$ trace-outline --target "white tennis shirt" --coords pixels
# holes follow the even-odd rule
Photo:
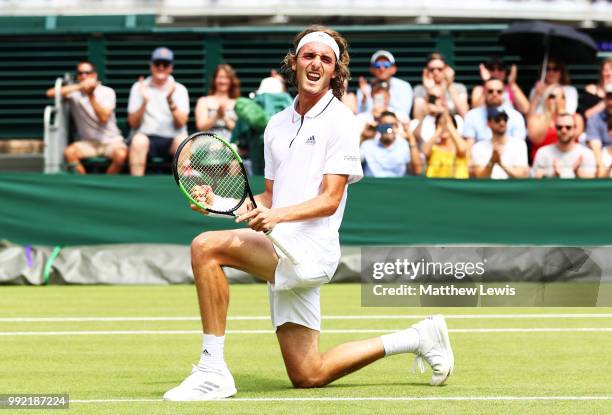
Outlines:
[[[272,208],[279,208],[299,204],[315,197],[321,194],[323,175],[328,174],[349,175],[348,183],[353,183],[363,178],[359,146],[359,130],[356,118],[347,106],[333,96],[330,89],[303,117],[294,110],[298,97],[294,99],[293,104],[272,117],[267,126],[264,135],[265,179],[274,180]],[[330,216],[300,221],[282,223],[276,226],[284,231],[297,232],[305,232],[311,236],[326,239],[330,237],[338,238],[338,232],[343,216],[347,195],[346,186],[338,210]]]

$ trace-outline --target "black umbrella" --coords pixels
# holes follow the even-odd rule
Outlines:
[[[500,40],[509,53],[520,55],[523,59],[533,62],[542,62],[542,78],[550,55],[567,63],[591,63],[595,61],[597,53],[597,46],[591,37],[569,26],[536,21],[531,22],[516,22],[500,33]]]

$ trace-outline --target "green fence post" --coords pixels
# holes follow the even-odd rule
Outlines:
[[[214,71],[217,66],[222,60],[222,50],[221,37],[214,35],[207,35],[204,40],[205,54],[206,59],[205,62],[205,86],[209,85],[212,75]]]
[[[441,31],[436,38],[436,48],[438,52],[442,54],[445,58],[447,62],[451,67],[455,65],[454,58],[454,38],[452,34],[448,31]]]
[[[104,38],[100,35],[94,35],[88,39],[88,54],[89,60],[93,63],[96,68],[98,75],[99,80],[103,83],[106,83],[106,43]]]

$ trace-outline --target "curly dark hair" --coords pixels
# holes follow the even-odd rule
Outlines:
[[[296,73],[292,68],[296,61],[297,55],[295,50],[301,39],[306,35],[312,32],[316,32],[320,31],[325,33],[332,37],[338,45],[340,58],[336,60],[335,69],[336,77],[332,79],[330,83],[334,96],[340,100],[345,91],[344,80],[350,80],[350,72],[348,68],[350,59],[348,52],[348,43],[339,33],[331,29],[321,25],[311,25],[294,37],[293,42],[293,50],[289,51],[282,61],[282,70],[285,75],[287,80],[293,85],[297,86],[296,79]]]

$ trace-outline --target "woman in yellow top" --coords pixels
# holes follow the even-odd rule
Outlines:
[[[436,130],[434,136],[424,144],[423,149],[427,162],[426,176],[430,178],[448,178],[465,179],[469,178],[468,165],[468,145],[458,132],[455,119],[449,115],[448,111],[436,115]]]

